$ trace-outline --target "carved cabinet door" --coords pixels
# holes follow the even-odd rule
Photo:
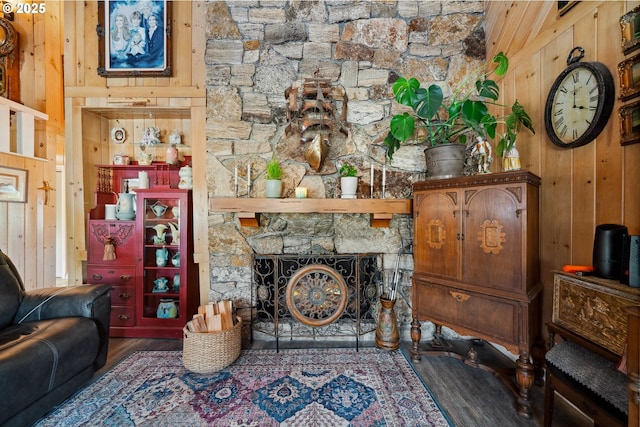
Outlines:
[[[464,189],[462,197],[464,198],[462,210],[464,239],[462,246],[462,280],[467,283],[504,291],[524,291],[523,264],[523,223],[526,213],[517,197],[519,192],[500,186]]]
[[[427,272],[431,275],[457,280],[461,278],[460,261],[461,222],[459,190],[442,189],[438,190],[416,192],[414,199],[416,205],[413,209],[416,213],[414,226],[416,231],[414,250],[414,257],[417,272]]]

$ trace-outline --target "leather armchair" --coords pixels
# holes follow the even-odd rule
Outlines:
[[[48,288],[26,291],[17,270],[9,258],[0,251],[0,391],[0,426],[27,426],[36,421],[72,394],[92,378],[95,372],[105,364],[107,355],[111,303],[108,285],[90,285]]]

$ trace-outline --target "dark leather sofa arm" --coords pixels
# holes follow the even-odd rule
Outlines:
[[[36,289],[26,292],[14,319],[14,323],[20,323],[65,317],[84,317],[93,319],[98,327],[101,342],[99,356],[96,361],[96,370],[105,365],[107,355],[111,308],[110,285],[82,285],[74,286]]]
[[[95,305],[99,302],[100,298],[108,294],[111,287],[108,285],[82,285],[80,286],[75,286],[35,289],[25,293],[14,319],[14,323],[22,323],[32,321],[50,319],[64,317],[80,317],[95,318],[97,314]]]

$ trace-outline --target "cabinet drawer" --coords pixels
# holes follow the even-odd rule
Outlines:
[[[135,311],[134,306],[112,306],[110,319],[111,323],[110,327],[128,327],[135,326]]]
[[[494,339],[502,343],[518,344],[518,306],[517,302],[434,284],[426,281],[418,280],[414,284],[414,310],[421,320],[428,320],[454,328],[459,327],[464,328],[468,331],[478,333],[489,340]]]
[[[127,284],[133,287],[135,280],[135,268],[120,268],[116,269],[112,268],[103,268],[89,267],[87,274],[87,283],[92,284],[120,284],[124,285]]]
[[[134,305],[135,301],[135,287],[131,286],[113,286],[110,292],[112,305],[125,306],[130,305]]]

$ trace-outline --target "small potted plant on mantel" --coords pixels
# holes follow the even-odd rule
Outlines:
[[[390,130],[384,142],[388,149],[387,154],[390,160],[403,142],[411,139],[425,141],[427,145],[425,151],[428,173],[431,179],[462,175],[467,138],[473,134],[482,138],[498,138],[496,154],[501,157],[515,145],[516,135],[522,125],[535,134],[530,117],[525,110],[516,100],[510,107],[498,103],[499,85],[488,77],[492,74],[501,77],[508,71],[508,58],[501,52],[494,57],[492,62],[481,67],[470,74],[458,87],[450,100],[444,100],[442,89],[435,83],[426,88],[415,78],[406,79],[401,77],[393,85],[394,98],[400,104],[411,107],[412,111],[393,116],[390,123]],[[489,113],[489,105],[508,108],[510,112],[506,116],[497,117]],[[444,163],[455,163],[455,169],[443,171],[435,168]],[[454,154],[439,154],[445,150],[455,150]],[[503,132],[497,132],[499,123]],[[471,89],[471,84],[475,79],[475,83]]]
[[[339,173],[340,178],[341,182],[341,198],[351,199],[355,199],[357,191],[358,185],[358,172],[356,168],[351,164],[345,161],[340,168]]]
[[[271,198],[277,198],[281,197],[282,187],[282,180],[283,172],[281,167],[275,155],[267,164],[266,173],[266,180],[265,191],[266,197]]]

